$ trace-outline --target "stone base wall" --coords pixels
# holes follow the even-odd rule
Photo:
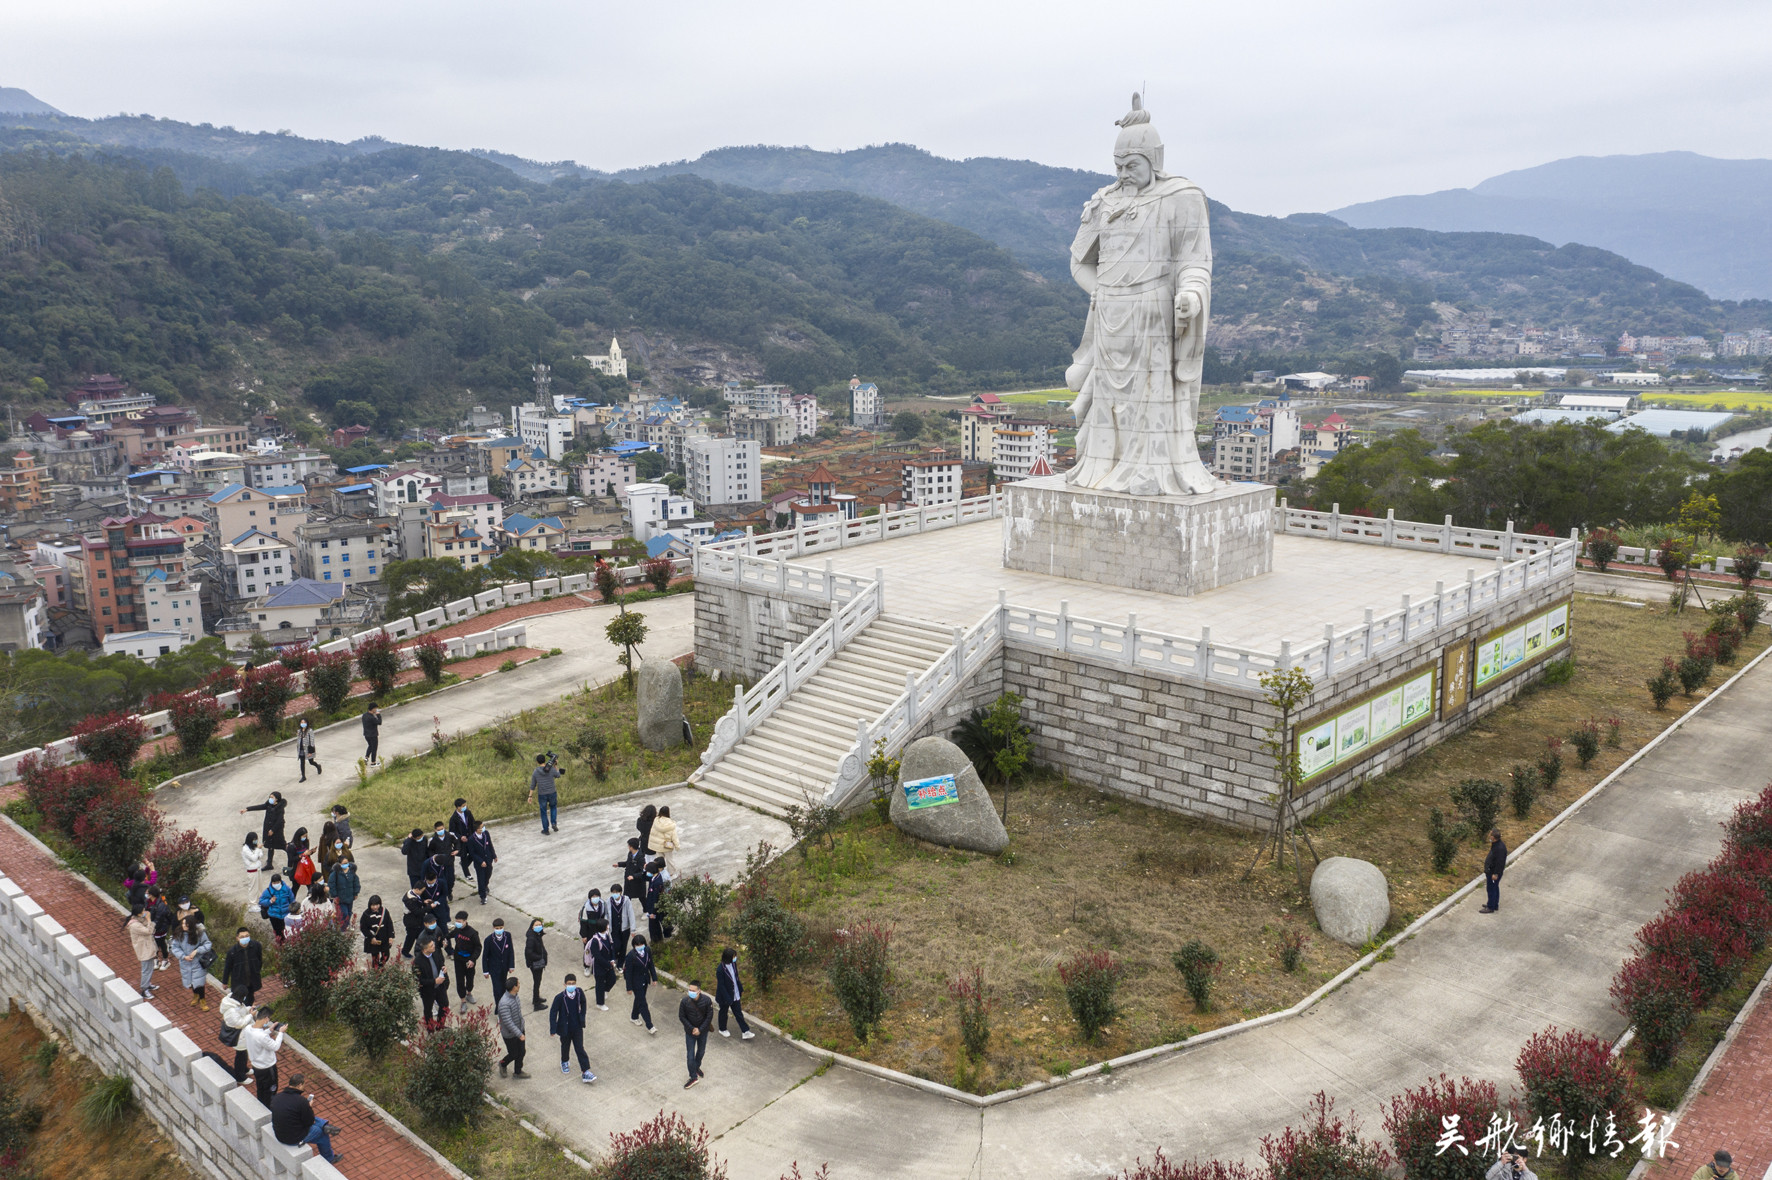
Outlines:
[[[270,1112],[258,1102],[252,1089],[238,1086],[227,1072],[202,1056],[202,1049],[83,945],[12,880],[0,876],[0,995],[27,1000],[77,1051],[108,1074],[125,1073],[133,1079],[137,1102],[174,1142],[184,1160],[200,1173],[221,1180],[259,1180],[271,1176],[296,1180],[344,1180],[338,1169],[313,1155],[312,1147],[290,1148],[276,1142],[270,1124]]]
[[[695,590],[695,655],[698,670],[753,682],[768,674],[784,658],[786,644],[801,644],[842,605],[773,596],[766,593],[702,583]]]
[[[1226,484],[1212,492],[1194,496],[1142,497],[1070,487],[1061,475],[1010,483],[1004,526],[1004,567],[1187,597],[1272,570],[1275,489],[1264,485]]]

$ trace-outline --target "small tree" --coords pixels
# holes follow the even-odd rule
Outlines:
[[[1601,745],[1601,736],[1598,723],[1590,719],[1579,724],[1571,733],[1568,739],[1569,743],[1575,750],[1579,767],[1585,770],[1597,756]]]
[[[317,653],[313,665],[307,673],[307,689],[313,696],[320,711],[327,715],[337,714],[349,697],[353,681],[351,656],[343,651]]]
[[[1516,819],[1526,819],[1539,795],[1541,777],[1537,767],[1524,764],[1515,764],[1510,772],[1509,799]]]
[[[1679,538],[1668,535],[1656,543],[1656,562],[1670,582],[1675,581],[1685,568],[1691,553]]]
[[[498,1040],[487,1008],[457,1010],[453,1019],[421,1034],[410,1042],[411,1055],[404,1095],[428,1120],[440,1126],[459,1126],[473,1121],[484,1108],[482,1097],[497,1056]]]
[[[330,986],[335,977],[351,963],[355,946],[355,933],[326,922],[304,922],[296,932],[285,939],[280,952],[281,978],[307,1015],[317,1017],[326,1011]]]
[[[691,950],[699,952],[711,941],[714,926],[732,893],[731,887],[704,874],[685,876],[672,882],[660,901],[661,915],[675,926],[676,932]]]
[[[1273,760],[1276,773],[1273,826],[1258,847],[1255,856],[1242,878],[1247,881],[1270,846],[1274,850],[1276,867],[1283,868],[1288,842],[1293,855],[1297,890],[1302,895],[1307,893],[1302,867],[1302,858],[1297,846],[1300,833],[1315,860],[1320,862],[1309,836],[1297,822],[1293,801],[1303,777],[1292,726],[1293,717],[1314,690],[1314,683],[1301,667],[1271,670],[1260,677],[1260,684],[1266,692],[1266,702],[1278,715],[1276,723],[1266,728],[1263,746]]]
[[[416,641],[411,648],[415,660],[427,681],[434,686],[440,684],[444,671],[447,655],[446,646],[434,635],[425,635]]]
[[[1636,1104],[1630,1079],[1621,1062],[1613,1058],[1608,1044],[1596,1037],[1576,1031],[1561,1032],[1553,1026],[1531,1037],[1515,1062],[1529,1116],[1549,1124],[1555,1116],[1576,1127],[1606,1126],[1610,1118],[1627,1125]],[[1568,1158],[1568,1172],[1578,1171],[1585,1161],[1577,1151]]]
[[[645,578],[655,591],[661,593],[666,591],[674,574],[674,563],[670,557],[662,555],[646,561],[642,566]]]
[[[1659,671],[1645,681],[1657,711],[1665,710],[1667,704],[1679,689],[1678,666],[1672,658],[1665,658]]]
[[[376,696],[385,697],[392,693],[400,671],[401,663],[399,652],[393,640],[384,633],[376,632],[354,645],[354,656],[360,676],[369,682]]]
[[[160,821],[158,814],[149,807],[146,794],[134,780],[122,779],[113,782],[100,793],[89,799],[72,822],[71,837],[75,846],[93,860],[102,872],[120,879],[138,864],[153,842]]]
[[[891,1000],[891,972],[888,953],[892,929],[864,920],[837,934],[826,971],[833,991],[848,1017],[858,1041],[865,1043],[886,1012]]]
[[[963,1050],[969,1060],[978,1061],[983,1057],[988,1047],[991,1033],[989,1017],[989,989],[981,966],[975,965],[967,971],[949,981],[948,992],[955,1003]]]
[[[632,1132],[610,1133],[610,1145],[595,1173],[595,1180],[727,1180],[725,1164],[714,1157],[709,1147],[710,1134],[704,1125],[692,1127],[678,1115],[662,1112]]]
[[[351,1032],[359,1049],[372,1061],[380,1060],[395,1045],[417,1033],[419,1023],[415,1008],[416,982],[411,971],[401,964],[390,962],[345,972],[337,977],[331,984],[331,1006],[335,1015]]]
[[[204,839],[195,829],[185,829],[176,833],[158,832],[149,855],[155,866],[159,882],[169,899],[195,895],[206,875],[208,858],[216,847],[216,842]]]
[[[1223,968],[1218,954],[1201,940],[1196,938],[1189,941],[1172,955],[1172,963],[1182,976],[1186,988],[1194,1002],[1196,1010],[1203,1013],[1211,1010],[1211,993],[1214,983]]]
[[[308,642],[304,641],[279,648],[277,655],[278,662],[286,669],[292,673],[300,672],[304,669],[312,655],[312,650]]]
[[[615,601],[619,590],[619,580],[614,570],[607,562],[599,560],[594,569],[594,581],[599,595],[603,602],[607,603]]]
[[[1585,540],[1588,555],[1600,572],[1605,573],[1610,563],[1617,557],[1620,546],[1620,539],[1617,533],[1609,529],[1600,528],[1592,531]]]
[[[644,620],[644,615],[638,612],[629,612],[624,608],[606,625],[606,638],[611,645],[622,648],[623,652],[618,658],[618,663],[624,668],[624,679],[627,686],[632,689],[634,673],[633,662],[635,649],[642,645],[649,630]]]
[[[1493,780],[1472,778],[1464,780],[1449,789],[1451,801],[1458,812],[1467,832],[1482,839],[1495,826],[1506,792],[1502,784]]]
[[[243,675],[239,691],[239,701],[242,712],[252,716],[264,731],[275,733],[286,708],[296,695],[292,677],[280,664],[272,663],[249,670]]]
[[[877,739],[866,767],[871,783],[871,801],[877,820],[882,824],[890,822],[890,812],[893,789],[897,781],[901,767],[900,759],[887,755],[885,738]]]
[[[196,692],[179,695],[168,703],[169,720],[178,739],[181,752],[187,757],[196,757],[204,752],[220,727],[224,711],[213,695]]]
[[[784,906],[774,897],[758,891],[742,905],[733,923],[733,934],[749,948],[751,964],[759,986],[765,993],[770,990],[774,980],[790,966],[805,938],[805,927],[802,919]]]
[[[1311,940],[1302,930],[1288,926],[1280,931],[1276,944],[1275,954],[1285,972],[1289,974],[1297,970],[1301,962],[1303,953]]]
[[[1357,1124],[1347,1123],[1333,1115],[1333,1103],[1324,1092],[1318,1092],[1306,1112],[1308,1121],[1302,1130],[1289,1126],[1278,1136],[1265,1136],[1259,1151],[1268,1166],[1272,1180],[1388,1180],[1387,1172],[1393,1161],[1383,1146],[1360,1139]]]
[[[1458,850],[1460,838],[1457,832],[1447,823],[1443,812],[1435,808],[1430,811],[1428,826],[1428,836],[1430,844],[1432,865],[1435,873],[1443,873],[1448,870]]]
[[[565,747],[568,752],[588,764],[595,779],[600,782],[606,779],[609,768],[609,743],[607,737],[595,727],[587,726],[566,742]]]
[[[1732,562],[1732,568],[1744,591],[1750,591],[1763,566],[1767,549],[1760,545],[1744,545],[1736,549]]]
[[[1441,1146],[1441,1137],[1448,1129],[1460,1129],[1471,1143],[1496,1118],[1506,1114],[1494,1083],[1463,1078],[1455,1081],[1442,1074],[1418,1089],[1408,1089],[1390,1100],[1382,1121],[1407,1180],[1482,1180],[1493,1159],[1479,1150],[1468,1150],[1463,1145]]]
[[[1107,951],[1081,952],[1060,965],[1058,970],[1069,1008],[1085,1039],[1092,1042],[1117,1013],[1115,994],[1125,972],[1124,966]]]
[[[1562,739],[1553,737],[1546,740],[1546,751],[1536,763],[1545,792],[1554,791],[1560,779],[1563,767],[1561,749],[1564,743]]]
[[[138,752],[147,740],[147,729],[136,715],[120,713],[92,714],[74,725],[71,732],[78,750],[89,762],[111,766],[121,775],[127,776]]]

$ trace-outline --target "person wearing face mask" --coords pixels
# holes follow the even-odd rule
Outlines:
[[[703,1078],[702,1062],[706,1049],[714,1008],[713,1002],[702,990],[700,980],[692,980],[679,1005],[679,1019],[685,1031],[688,1078],[684,1088],[691,1088]]]
[[[741,1007],[742,990],[738,972],[737,952],[729,947],[723,950],[717,972],[716,998],[718,1005],[718,1031],[722,1037],[730,1037],[727,1027],[727,1017],[729,1008],[736,1021],[742,1040],[754,1039],[754,1033],[750,1030]]]
[[[252,1023],[240,1032],[240,1046],[245,1049],[256,1087],[256,1095],[261,1103],[268,1105],[277,1089],[277,1056],[282,1044],[283,1025],[273,1022],[271,1008],[263,1007],[258,1010]]]
[[[430,913],[435,916],[438,926],[447,926],[449,919],[449,912],[448,900],[434,872],[427,872],[425,884],[421,891]]]
[[[548,1006],[541,996],[542,976],[548,962],[548,955],[544,942],[544,923],[537,918],[531,922],[526,938],[524,961],[532,976],[532,1008],[537,1011],[545,1010]]]
[[[391,916],[384,907],[380,895],[372,895],[365,910],[360,919],[359,926],[363,939],[363,950],[374,966],[385,965],[392,953],[395,929]]]
[[[315,734],[305,719],[299,722],[296,749],[301,782],[306,782],[306,769],[311,764],[317,776],[323,774],[322,769],[316,758]]]
[[[608,907],[599,889],[591,888],[579,914],[579,935],[581,940],[588,939],[599,929],[608,929]]]
[[[473,833],[469,836],[464,853],[472,865],[477,885],[477,893],[480,904],[485,905],[489,891],[489,884],[493,869],[498,860],[491,836],[484,822],[476,822]]]
[[[431,907],[421,888],[415,886],[402,897],[403,910],[402,923],[405,935],[400,951],[400,958],[404,960],[413,953],[419,940],[423,934],[427,916],[431,913]]]
[[[599,925],[586,941],[586,962],[592,968],[595,991],[594,1001],[599,1011],[609,1011],[605,1001],[607,994],[612,991],[617,981],[619,956],[612,940],[606,929]]]
[[[349,926],[356,900],[361,890],[361,882],[356,873],[356,864],[341,841],[336,841],[335,848],[342,858],[335,863],[327,878],[326,887],[337,909],[341,926]]]
[[[316,850],[318,859],[318,865],[322,879],[330,874],[331,867],[338,861],[343,848],[342,842],[337,839],[336,825],[329,818],[323,825]]]
[[[354,841],[348,809],[342,804],[335,804],[331,809],[331,815],[338,838],[342,840],[347,848],[353,847]]]
[[[591,1071],[583,1043],[583,1034],[587,1015],[585,995],[577,986],[577,977],[570,973],[565,976],[564,989],[554,997],[549,1012],[549,1034],[559,1038],[561,1043],[561,1073],[570,1073],[569,1057],[575,1050],[583,1082],[592,1084],[597,1078]]]
[[[132,949],[140,964],[140,979],[137,988],[144,998],[151,998],[158,987],[151,981],[158,965],[158,953],[153,934],[153,920],[140,902],[131,907],[131,914],[123,925],[130,938]]]
[[[467,878],[472,874],[473,866],[469,851],[469,841],[478,826],[475,818],[465,799],[457,798],[454,802],[453,810],[448,822],[448,832],[460,861],[460,877]]]
[[[284,829],[286,802],[278,791],[271,791],[264,804],[254,805],[240,809],[240,815],[252,811],[261,811],[265,813],[262,825],[261,842],[267,853],[264,869],[269,870],[274,869],[276,851],[286,849]]]
[[[435,827],[433,836],[430,842],[430,854],[425,867],[427,880],[432,876],[436,877],[436,886],[445,904],[452,904],[455,884],[455,866],[453,841],[439,822]]]
[[[643,936],[634,936],[633,947],[628,953],[623,968],[626,990],[634,996],[630,1020],[637,1025],[643,1023],[649,1035],[656,1035],[656,1029],[653,1024],[647,997],[647,988],[657,980],[657,972]]]
[[[273,873],[269,883],[258,899],[259,908],[272,927],[276,941],[280,944],[284,941],[285,921],[295,900],[293,890],[284,882],[281,873]]]
[[[405,859],[406,869],[410,887],[417,888],[422,886],[429,856],[428,842],[421,828],[414,827],[409,835],[403,842],[400,850]]]
[[[502,918],[495,918],[492,930],[484,940],[481,962],[482,969],[491,982],[496,1004],[501,1003],[506,992],[506,986],[515,963],[514,944]]]
[[[418,984],[425,1028],[430,1029],[447,1020],[449,1012],[449,994],[446,962],[434,921],[427,924],[421,939],[420,953],[413,960],[413,971]]]
[[[519,979],[510,978],[500,993],[495,1008],[501,1034],[507,1053],[499,1063],[500,1077],[505,1076],[507,1067],[515,1064],[514,1077],[525,1078],[532,1076],[524,1072],[523,1065],[526,1055],[526,1025],[520,993],[521,987]]]
[[[616,883],[611,886],[608,903],[609,933],[615,951],[617,962],[624,961],[632,931],[632,917],[622,884]]]
[[[261,845],[258,833],[250,830],[246,832],[240,852],[243,867],[246,874],[248,905],[249,912],[257,912],[256,899],[262,889],[261,878],[267,862],[268,850]]]
[[[464,1007],[474,1005],[473,993],[477,966],[482,950],[482,939],[469,922],[466,910],[457,912],[449,936],[449,945],[454,968],[458,998]]]
[[[261,945],[254,940],[246,927],[242,926],[237,929],[236,943],[227,950],[221,980],[224,986],[230,988],[230,995],[250,1006],[262,984],[261,974],[263,954]]]
[[[234,1048],[234,1056],[231,1068],[225,1061],[217,1060],[231,1075],[237,1084],[244,1084],[250,1074],[250,1066],[245,1048],[240,1045],[240,1034],[254,1021],[255,1013],[252,1004],[231,993],[223,996],[218,1006],[218,1012],[222,1024],[217,1036],[223,1046]]]

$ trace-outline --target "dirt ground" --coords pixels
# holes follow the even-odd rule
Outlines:
[[[808,959],[768,995],[752,987],[758,1014],[816,1043],[912,1073],[985,1093],[1291,1005],[1358,958],[1360,952],[1322,937],[1297,889],[1293,871],[1264,863],[1247,883],[1241,878],[1255,851],[1256,837],[1144,807],[1047,775],[1011,793],[1008,822],[1012,859],[959,854],[910,841],[869,814],[848,821],[833,852],[789,853],[774,873],[774,887],[806,918],[813,937]],[[1448,873],[1433,873],[1425,827],[1432,807],[1453,815],[1447,788],[1470,776],[1506,780],[1511,765],[1535,760],[1584,720],[1619,719],[1619,739],[1583,770],[1567,744],[1560,783],[1521,821],[1505,808],[1500,826],[1509,847],[1516,846],[1706,694],[1675,698],[1664,712],[1656,712],[1642,682],[1705,621],[1690,610],[1682,620],[1615,600],[1581,598],[1571,624],[1576,673],[1565,685],[1535,687],[1465,732],[1352,792],[1307,825],[1318,854],[1368,859],[1385,871],[1390,883],[1394,932],[1477,874],[1486,847],[1467,838]],[[824,980],[821,950],[838,927],[864,918],[893,927],[895,999],[881,1032],[859,1047]],[[1126,965],[1119,1014],[1095,1044],[1083,1043],[1067,1009],[1056,966],[1077,952],[1108,949]],[[972,1074],[960,1071],[957,1026],[946,982],[977,963],[994,990],[993,1037],[986,1061]],[[1214,1010],[1196,1012],[1169,955],[1190,938],[1201,938],[1222,957]],[[1297,972],[1284,973],[1275,953],[1280,932],[1291,927],[1310,938]],[[1766,645],[1763,625],[1737,658],[1736,668]],[[1719,686],[1734,669],[1724,666],[1711,681]]]
[[[0,1084],[22,1104],[42,1110],[42,1124],[31,1138],[19,1175],[45,1180],[196,1180],[196,1175],[180,1159],[171,1143],[144,1114],[132,1113],[120,1128],[96,1133],[85,1130],[75,1104],[102,1075],[89,1061],[77,1056],[65,1042],[45,1079],[36,1060],[39,1049],[48,1039],[20,1008],[0,1018]]]

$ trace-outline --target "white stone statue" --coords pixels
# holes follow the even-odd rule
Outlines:
[[[1098,191],[1085,206],[1071,253],[1072,274],[1091,298],[1082,342],[1067,373],[1067,384],[1075,392],[1078,460],[1065,479],[1074,486],[1144,496],[1199,494],[1220,486],[1200,460],[1194,437],[1210,303],[1212,262],[1206,198],[1198,185],[1163,173],[1163,145],[1137,93],[1114,144],[1117,182]]]

